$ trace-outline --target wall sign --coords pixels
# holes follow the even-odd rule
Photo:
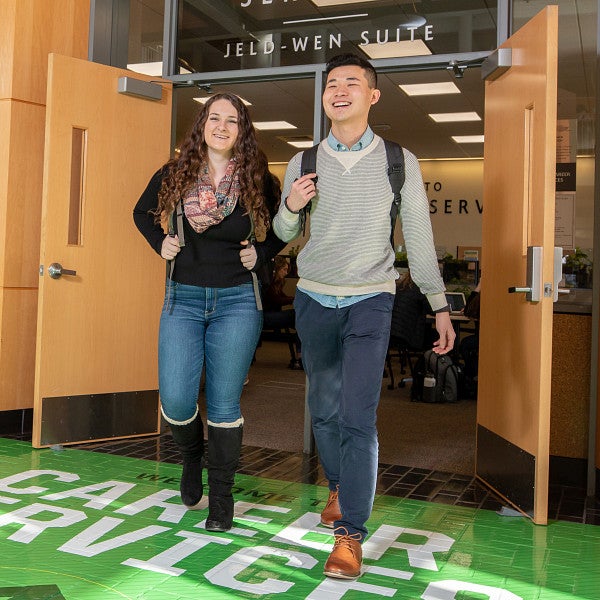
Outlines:
[[[576,120],[572,119],[557,120],[556,141],[556,167],[555,198],[555,245],[565,248],[574,248],[575,228],[576,175],[577,145],[577,131]]]

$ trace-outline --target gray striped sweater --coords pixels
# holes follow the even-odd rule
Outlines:
[[[308,291],[336,296],[349,296],[380,292],[395,293],[394,251],[390,243],[390,211],[393,195],[387,174],[387,161],[384,143],[378,135],[371,144],[359,151],[337,152],[330,148],[326,140],[322,141],[317,156],[317,196],[313,198],[310,219],[310,237],[297,259],[299,278],[298,287]],[[404,149],[406,178],[402,191],[401,222],[412,278],[428,299],[432,309],[436,310],[446,305],[444,286],[437,263],[429,213],[429,207],[418,162],[413,154]],[[300,235],[300,217],[288,210],[282,202],[273,224],[275,233],[287,243]],[[300,175],[301,151],[289,161],[283,188],[283,198],[288,197],[293,181]]]

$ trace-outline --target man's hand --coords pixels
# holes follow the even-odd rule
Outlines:
[[[437,354],[445,354],[453,349],[456,335],[452,325],[449,312],[441,312],[435,314],[436,329],[439,334],[439,339],[434,344],[433,352]]]
[[[255,265],[257,261],[257,254],[254,245],[249,245],[249,240],[244,240],[240,242],[242,246],[246,246],[240,251],[240,258],[243,265],[247,270],[252,270]]]
[[[311,199],[315,197],[316,193],[316,173],[309,173],[295,180],[291,187],[290,192],[285,201],[288,209],[294,212],[297,212],[306,206]]]
[[[167,235],[164,239],[162,243],[161,250],[161,258],[168,260],[172,260],[180,251],[178,236],[177,235],[173,236]]]

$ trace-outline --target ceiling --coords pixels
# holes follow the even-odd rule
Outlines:
[[[462,78],[458,79],[445,70],[439,71],[396,73],[380,75],[378,85],[382,92],[380,101],[372,108],[370,123],[376,133],[404,145],[420,158],[467,158],[483,156],[483,144],[458,144],[451,139],[452,134],[469,135],[483,134],[483,121],[468,123],[435,123],[427,113],[474,111],[483,117],[484,88],[479,68],[466,69]],[[271,162],[286,162],[299,150],[285,141],[289,139],[313,140],[314,102],[314,83],[312,79],[274,81],[211,86],[212,93],[223,91],[233,92],[251,103],[249,110],[254,121],[284,120],[296,126],[293,130],[258,131],[259,143]],[[194,101],[193,97],[208,95],[205,91],[195,88],[177,88],[177,139],[181,139],[201,105]],[[399,88],[398,84],[435,82],[452,80],[460,88],[461,94],[438,96],[425,96],[409,97]]]
[[[463,73],[463,78],[456,78],[451,70],[413,71],[385,73],[379,75],[379,86],[382,92],[381,100],[372,109],[370,122],[377,133],[402,144],[422,159],[453,159],[478,158],[483,156],[483,144],[457,144],[450,136],[484,134],[484,122],[436,123],[427,115],[433,113],[474,111],[484,118],[484,85],[479,67],[470,66]],[[559,10],[559,75],[558,110],[559,118],[595,118],[595,80],[597,0],[558,0]],[[238,94],[251,103],[250,112],[254,121],[285,120],[295,125],[297,129],[282,131],[262,131],[258,133],[260,143],[272,162],[286,162],[299,150],[285,142],[286,138],[312,139],[314,123],[314,87],[312,79],[287,79],[289,80],[225,84],[211,84],[210,93],[226,90]],[[191,123],[194,115],[201,105],[192,99],[196,96],[206,96],[208,92],[193,86],[177,88],[176,93],[176,136],[179,141]],[[462,92],[456,95],[407,97],[398,84],[436,82],[453,81]],[[540,0],[516,0],[513,9],[514,30],[518,28],[550,3]],[[450,12],[454,3],[443,0],[428,0],[431,6],[444,7]],[[152,15],[157,11],[157,0],[138,0],[152,6]],[[210,82],[210,78],[203,77],[202,83]],[[403,0],[398,0],[397,5],[408,4]],[[496,2],[485,2],[491,6]]]

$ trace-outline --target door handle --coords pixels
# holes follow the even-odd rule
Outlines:
[[[562,267],[563,251],[563,247],[554,247],[554,259],[553,282],[554,287],[553,290],[553,302],[557,302],[559,294],[567,294],[571,291],[568,289],[559,288],[559,284],[563,277]]]
[[[48,273],[51,278],[56,279],[60,278],[62,275],[66,275],[75,276],[77,271],[73,270],[63,269],[62,265],[59,263],[52,263],[48,268]]]
[[[542,275],[542,269],[543,247],[539,246],[529,246],[527,250],[527,281],[525,287],[512,286],[508,288],[508,293],[526,293],[526,301],[535,302],[541,301],[543,292]]]

